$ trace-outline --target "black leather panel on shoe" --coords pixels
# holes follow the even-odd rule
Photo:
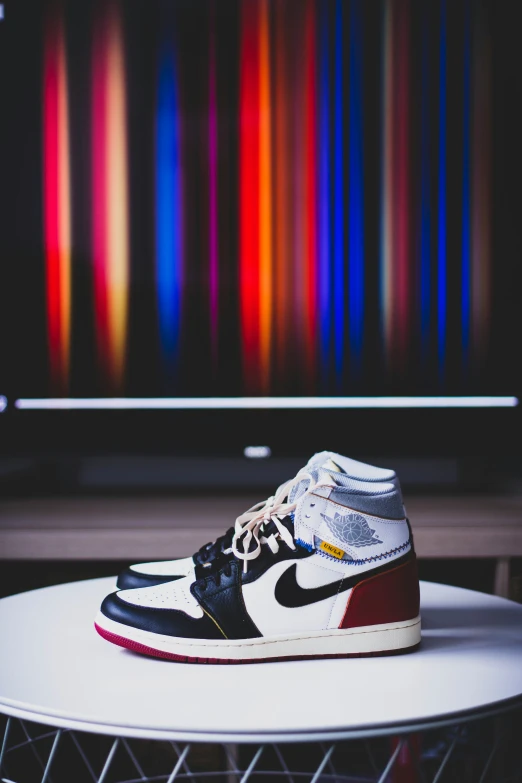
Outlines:
[[[239,639],[258,638],[262,635],[253,622],[247,612],[243,599],[241,587],[241,565],[236,559],[230,558],[227,564],[222,567],[218,572],[214,571],[206,577],[200,578],[190,586],[191,591],[200,604],[216,622],[228,639]]]
[[[151,575],[140,573],[130,568],[128,568],[118,575],[117,584],[118,590],[134,589],[155,586],[173,581],[182,578],[182,575],[169,575],[167,576]]]
[[[166,609],[136,606],[121,599],[115,592],[105,598],[101,606],[101,613],[113,621],[146,631],[169,636],[197,639],[224,639],[223,635],[213,620],[205,614],[200,618],[194,618],[179,610]]]

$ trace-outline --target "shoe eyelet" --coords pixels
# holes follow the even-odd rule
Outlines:
[[[310,514],[306,514],[305,516],[306,518],[310,518],[311,515]]]
[[[310,506],[311,508],[315,506],[316,504],[314,503],[310,503]]]

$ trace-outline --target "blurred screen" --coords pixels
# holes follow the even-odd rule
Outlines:
[[[149,396],[513,394],[518,370],[511,350],[520,325],[512,277],[519,257],[520,94],[513,4],[466,0],[368,2],[363,0],[74,0],[10,0],[0,22],[1,182],[3,301],[2,393],[17,397],[76,396]]]

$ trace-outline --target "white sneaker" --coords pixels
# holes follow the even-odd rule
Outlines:
[[[415,649],[420,641],[419,588],[411,531],[397,487],[390,483],[369,484],[340,477],[336,470],[323,468],[304,469],[294,479],[281,487],[269,502],[238,517],[229,553],[222,553],[206,564],[197,564],[189,575],[162,585],[113,593],[105,598],[95,622],[96,630],[110,642],[146,654],[178,661],[205,663],[242,663],[301,658],[360,656],[406,652]]]
[[[214,541],[203,545],[193,556],[163,561],[147,562],[128,566],[117,578],[117,588],[121,590],[146,587],[162,584],[188,575],[193,572],[195,566],[211,562],[224,552],[230,552],[235,529],[231,527]],[[347,479],[354,479],[371,483],[380,482],[393,482],[399,487],[395,471],[369,465],[332,452],[323,451],[313,456],[307,464],[306,469],[311,469],[326,463],[334,470]]]

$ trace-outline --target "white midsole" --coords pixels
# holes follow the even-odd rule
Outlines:
[[[309,631],[294,634],[255,638],[243,640],[216,640],[188,639],[157,634],[118,623],[108,618],[100,612],[95,621],[98,626],[108,632],[161,652],[190,657],[238,659],[251,659],[293,656],[312,656],[367,653],[405,649],[419,643],[421,638],[421,625],[420,616],[407,621],[345,629]]]

